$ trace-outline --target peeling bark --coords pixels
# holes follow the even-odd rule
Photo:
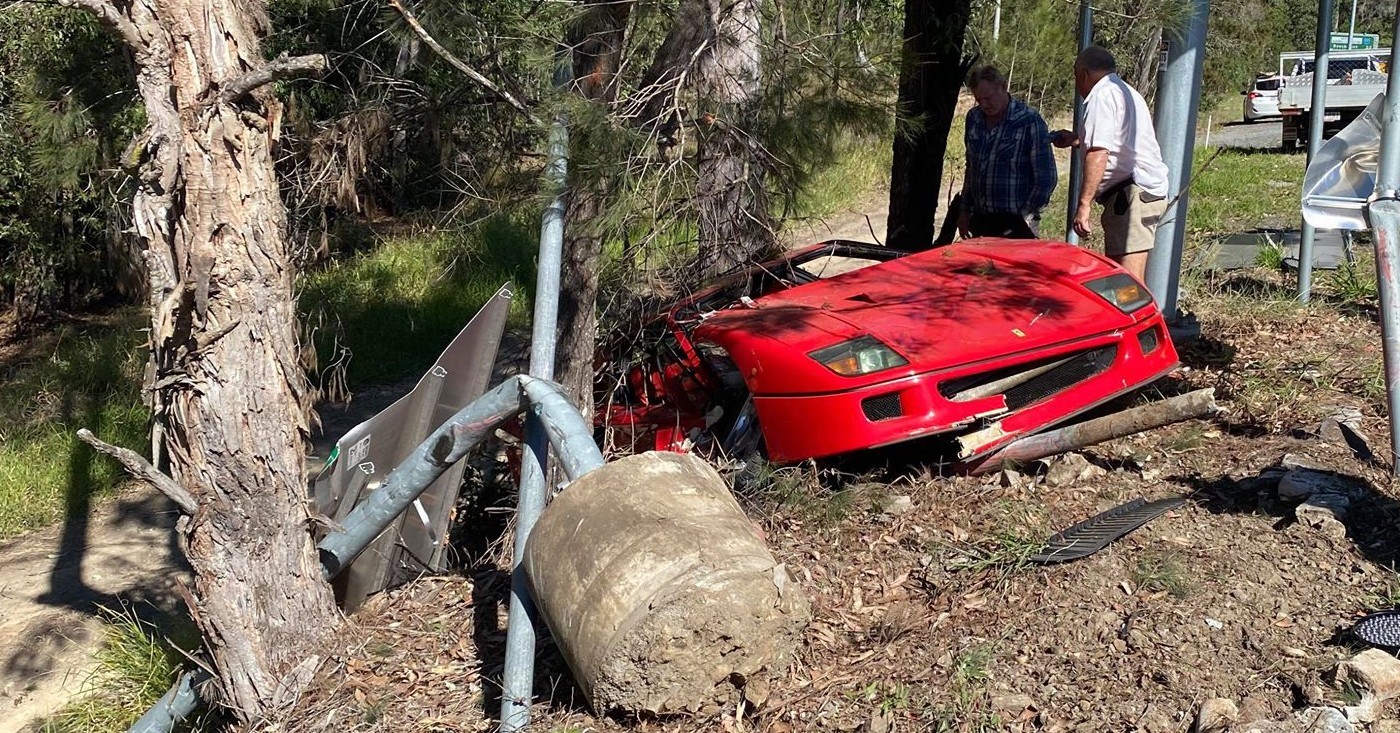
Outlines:
[[[307,529],[302,461],[310,394],[300,363],[291,253],[285,235],[285,212],[274,176],[273,155],[282,109],[270,92],[247,83],[261,73],[275,74],[260,53],[268,22],[259,3],[216,0],[139,0],[120,4],[99,0],[70,0],[69,4],[95,13],[132,48],[148,126],[133,147],[140,161],[133,217],[147,266],[152,332],[146,390],[171,476],[198,504],[182,525],[185,551],[195,571],[194,589],[186,596],[218,674],[223,704],[248,723],[290,702],[315,670],[319,653],[340,620]]]
[[[760,90],[760,0],[705,0],[704,4],[712,32],[709,48],[698,57],[697,80],[699,100],[709,106],[698,121],[702,127],[699,140],[696,202],[699,213],[699,241],[698,264],[703,275],[713,275],[777,252],[778,245],[765,184],[767,159],[761,144],[754,138]]]

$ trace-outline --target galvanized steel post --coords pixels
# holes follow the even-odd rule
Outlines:
[[[1147,284],[1169,322],[1179,321],[1177,301],[1188,206],[1188,190],[1192,169],[1210,0],[1193,0],[1191,17],[1185,26],[1168,31],[1166,57],[1156,98],[1154,123],[1161,153],[1169,172],[1167,198],[1171,203],[1156,232],[1155,245],[1150,253],[1146,271]]]
[[[1367,207],[1368,218],[1375,235],[1377,279],[1383,342],[1391,452],[1392,475],[1400,475],[1400,200],[1400,131],[1400,74],[1396,73],[1396,63],[1400,58],[1393,47],[1387,68],[1388,76],[1380,154],[1373,202]],[[1400,34],[1400,13],[1395,20],[1395,31]]]
[[[523,565],[524,549],[530,533],[547,500],[548,440],[535,406],[526,412],[525,441],[513,544],[511,590],[499,730],[503,733],[512,733],[528,726],[533,689],[536,636],[534,628],[535,614]],[[568,142],[567,116],[561,111],[551,128],[545,184],[552,197],[542,216],[529,367],[529,375],[542,379],[553,379],[561,275],[566,194]],[[562,90],[571,78],[570,55],[562,49],[556,62],[554,85]]]
[[[1308,137],[1307,160],[1311,161],[1321,146],[1324,126],[1330,43],[1334,4],[1332,0],[1320,0],[1316,32],[1311,105],[1308,114]],[[1316,229],[1304,220],[1301,234],[1298,259],[1298,301],[1306,303],[1310,298],[1313,263],[1313,254]]]
[[[1084,162],[1082,149],[1071,149],[1066,212],[1066,241],[1072,244],[1078,244],[1079,238],[1073,227],[1084,174]],[[1093,18],[1093,10],[1089,0],[1081,0],[1079,18],[1079,47],[1081,51],[1092,44]],[[1076,136],[1082,133],[1084,118],[1084,99],[1076,94],[1074,106],[1074,127],[1073,132]]]

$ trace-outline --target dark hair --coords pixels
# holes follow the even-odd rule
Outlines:
[[[983,83],[1006,84],[1006,79],[995,66],[988,64],[973,69],[968,75],[966,81],[966,87],[971,90]]]
[[[1085,48],[1078,54],[1076,61],[1081,67],[1089,71],[1100,72],[1116,72],[1117,69],[1115,59],[1108,50],[1100,46],[1093,45]]]

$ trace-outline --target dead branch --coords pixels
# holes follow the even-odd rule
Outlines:
[[[1206,388],[1126,410],[1113,414],[1016,440],[972,470],[975,475],[996,470],[1006,464],[1023,465],[1034,460],[1075,450],[1106,441],[1189,419],[1215,414],[1220,409],[1214,400],[1214,388]]]
[[[137,53],[145,51],[147,46],[146,42],[139,32],[136,25],[121,13],[114,4],[105,0],[57,0],[59,5],[86,11],[97,17],[99,21],[116,31],[124,43]]]
[[[323,54],[315,54],[291,57],[284,53],[275,59],[230,81],[224,86],[220,96],[225,103],[231,103],[256,89],[277,79],[310,76],[318,76],[325,71],[328,62]]]
[[[99,452],[113,457],[125,467],[127,471],[137,478],[145,481],[169,498],[187,514],[194,514],[199,507],[196,498],[169,476],[161,472],[134,451],[107,443],[99,439],[89,429],[83,428],[77,432],[78,437]]]
[[[441,45],[429,34],[416,17],[400,0],[387,0],[390,6],[400,13],[410,27],[433,51],[464,75],[497,96],[524,115],[534,125],[543,127],[543,123],[531,112],[527,106],[508,91],[503,89],[479,72],[472,68]]]

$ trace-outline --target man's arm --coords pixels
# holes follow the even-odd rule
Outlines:
[[[1029,147],[1024,153],[1026,158],[1032,162],[1032,184],[1026,206],[1026,213],[1038,212],[1046,206],[1057,183],[1057,173],[1048,127],[1042,118],[1037,115],[1027,139]]]
[[[1092,233],[1092,226],[1090,217],[1093,200],[1107,167],[1109,154],[1106,148],[1088,148],[1085,153],[1084,174],[1073,228],[1081,236],[1087,236]]]

